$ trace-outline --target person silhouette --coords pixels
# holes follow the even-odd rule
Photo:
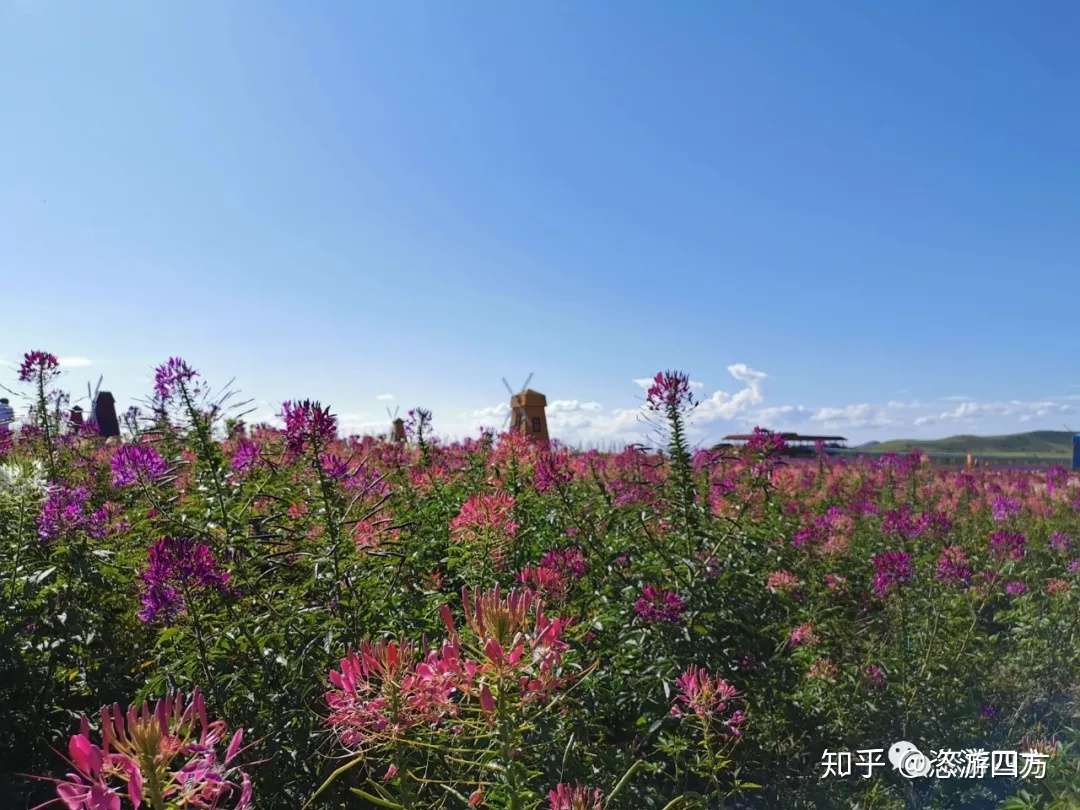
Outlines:
[[[0,398],[0,432],[8,432],[10,429],[10,425],[14,422],[15,414],[7,398]]]

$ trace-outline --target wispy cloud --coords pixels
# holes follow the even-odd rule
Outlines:
[[[377,395],[375,399],[382,401],[392,401],[395,399],[395,395],[391,393],[383,393]]]
[[[93,365],[92,360],[84,356],[62,356],[58,358],[60,366],[66,368],[84,368]]]

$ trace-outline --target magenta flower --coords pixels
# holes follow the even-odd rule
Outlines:
[[[40,511],[37,523],[39,539],[43,542],[58,540],[61,536],[78,531],[85,531],[90,537],[99,538],[105,537],[109,511],[105,508],[91,511],[89,505],[89,491],[83,486],[69,487],[63,484],[57,484],[50,488]]]
[[[1050,548],[1058,552],[1065,553],[1069,551],[1071,544],[1071,538],[1064,532],[1057,531],[1050,534],[1048,542]]]
[[[958,546],[946,546],[942,550],[937,562],[936,576],[939,581],[952,585],[965,585],[971,580],[972,570],[964,549]]]
[[[333,480],[344,480],[348,475],[348,466],[346,461],[337,455],[332,453],[323,453],[319,459],[320,467],[324,475]]]
[[[814,646],[819,642],[819,638],[816,633],[812,623],[808,622],[797,626],[790,631],[788,638],[788,644],[792,649],[804,646]]]
[[[654,411],[673,410],[680,411],[695,404],[690,387],[690,381],[688,375],[682,371],[670,371],[658,372],[646,394],[646,403],[648,408]]]
[[[50,353],[42,351],[30,351],[25,354],[18,372],[18,379],[22,382],[30,382],[39,377],[46,381],[58,373],[59,362],[56,356]]]
[[[745,716],[735,708],[734,701],[740,694],[738,690],[720,675],[712,675],[706,669],[692,664],[675,681],[677,692],[671,710],[672,716],[681,717],[688,713],[695,715],[700,719],[712,722],[717,721],[724,725],[726,735],[736,737],[740,735],[739,727]]]
[[[865,677],[868,683],[879,688],[884,686],[886,682],[886,676],[884,670],[879,666],[875,664],[868,664],[863,671]]]
[[[162,538],[150,548],[147,565],[141,575],[143,581],[142,608],[139,613],[140,620],[146,623],[160,620],[167,624],[172,623],[188,609],[187,600],[193,595],[209,592],[228,593],[229,573],[219,567],[211,550],[206,544],[183,538]]]
[[[588,564],[580,549],[571,547],[549,551],[543,555],[540,562],[541,566],[554,569],[565,575],[575,578],[582,578],[588,570]]]
[[[331,414],[328,406],[324,408],[318,401],[303,400],[305,401],[288,401],[282,404],[282,416],[285,422],[286,445],[289,452],[295,455],[300,454],[306,445],[311,445],[317,448],[321,447],[336,437],[337,429],[337,418]]]
[[[153,447],[143,444],[128,444],[121,447],[115,452],[110,462],[113,486],[121,488],[127,487],[139,482],[150,483],[164,476],[168,468],[167,463]]]
[[[166,401],[170,399],[193,379],[198,376],[198,372],[193,369],[181,358],[174,357],[169,359],[155,370],[155,392],[161,400]]]
[[[992,516],[995,522],[1004,522],[1017,515],[1022,511],[1022,503],[1018,500],[1006,496],[998,495],[993,498],[991,505]]]
[[[1024,582],[1017,580],[1012,580],[1005,583],[1004,587],[1005,593],[1011,596],[1019,596],[1025,594],[1028,590],[1026,585]]]
[[[253,441],[245,439],[241,439],[236,445],[230,463],[231,469],[235,472],[241,475],[245,474],[255,467],[259,460],[261,449],[259,444]]]
[[[765,455],[774,455],[784,450],[786,445],[782,435],[778,433],[755,426],[750,438],[745,445],[746,449],[751,453]]]
[[[548,810],[601,810],[603,796],[601,790],[578,785],[572,785],[560,782],[548,795],[549,806]]]
[[[59,801],[69,810],[121,810],[121,796],[125,794],[135,810],[151,802],[150,784],[167,806],[198,808],[205,810],[247,810],[253,801],[251,779],[233,763],[242,750],[243,730],[238,730],[230,737],[223,721],[209,721],[201,694],[196,690],[188,702],[178,692],[151,706],[145,703],[122,710],[117,704],[100,710],[101,744],[92,743],[88,719],[83,716],[80,733],[69,738],[68,752],[74,770],[63,779],[41,778],[55,783]],[[219,759],[217,749],[228,738],[223,757]]]
[[[1026,555],[1026,538],[1022,533],[1000,530],[993,532],[990,536],[989,543],[991,551],[997,559],[1005,559],[1020,560]]]
[[[641,594],[634,604],[634,612],[645,621],[651,623],[678,623],[685,608],[685,603],[677,594],[671,591],[664,590],[652,585],[646,585],[643,589]]]
[[[914,577],[914,571],[911,556],[908,552],[898,551],[890,551],[876,554],[873,560],[875,571],[872,586],[876,595],[881,598],[886,597],[900,586],[912,581]]]
[[[542,493],[554,488],[565,486],[573,479],[573,473],[570,467],[570,452],[564,449],[555,450],[545,449],[538,456],[534,470],[534,485],[537,490]]]

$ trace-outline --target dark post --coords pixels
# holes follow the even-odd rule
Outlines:
[[[107,391],[100,391],[94,403],[94,419],[97,424],[99,433],[102,437],[111,437],[120,435],[119,425],[113,395]]]

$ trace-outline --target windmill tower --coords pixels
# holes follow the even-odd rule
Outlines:
[[[546,396],[529,388],[528,385],[534,375],[531,371],[517,394],[511,388],[505,377],[501,379],[510,397],[510,410],[504,425],[509,421],[511,431],[522,433],[545,442],[549,440],[548,428],[546,418]]]
[[[391,421],[391,430],[390,439],[394,442],[404,443],[406,440],[405,425],[404,421],[398,415],[401,406],[397,406],[392,413],[389,407],[386,408],[387,414]]]

